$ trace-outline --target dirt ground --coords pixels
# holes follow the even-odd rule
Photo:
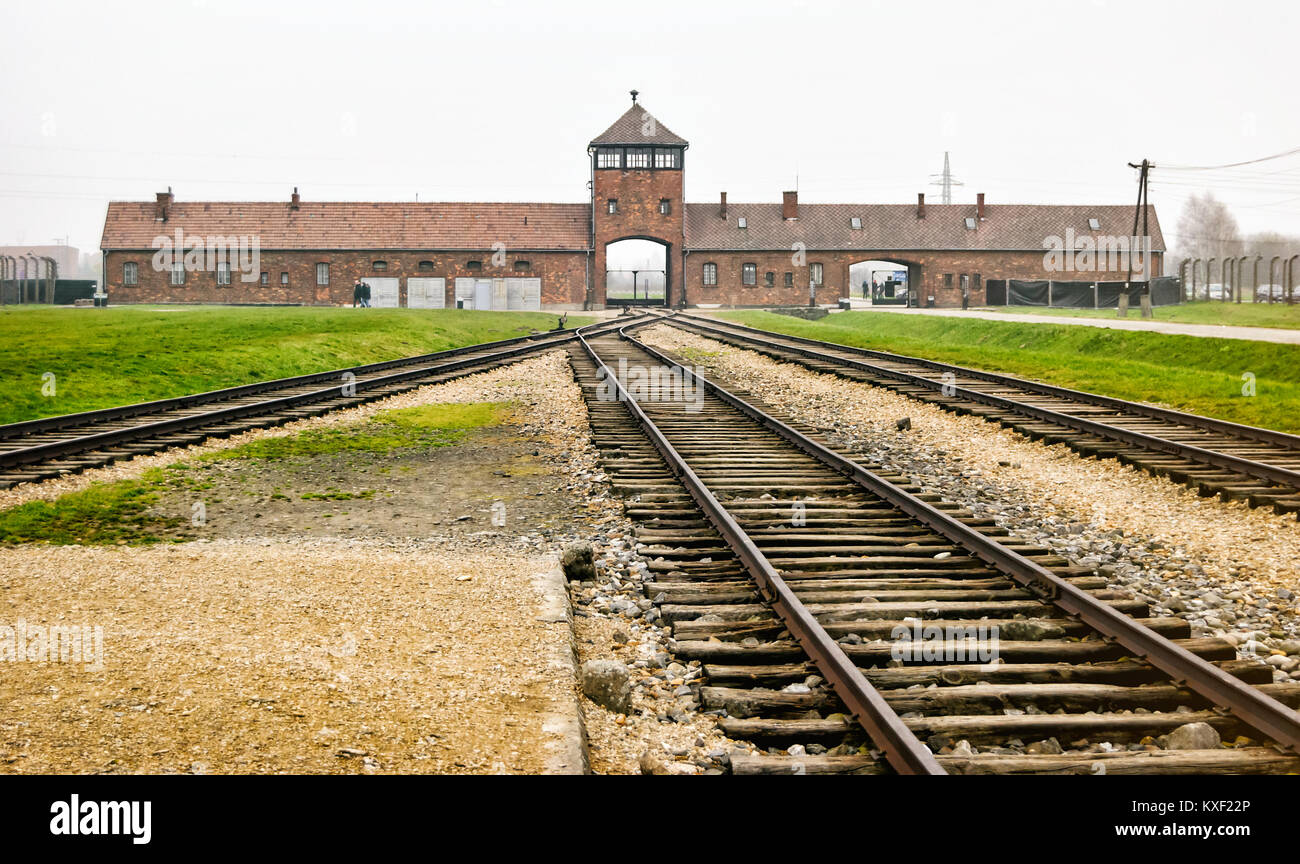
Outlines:
[[[79,625],[103,627],[103,667],[52,661],[0,662],[0,773],[415,773],[540,773],[563,751],[557,718],[574,715],[573,670],[562,661],[572,642],[568,623],[544,618],[540,575],[554,567],[558,548],[607,515],[589,505],[586,456],[571,446],[569,431],[586,416],[562,355],[554,354],[327,417],[244,436],[239,441],[362,420],[383,409],[439,402],[508,402],[522,409],[503,424],[475,430],[457,444],[388,453],[338,453],[276,461],[220,461],[187,470],[189,485],[164,491],[155,509],[182,519],[191,542],[99,547],[34,545],[0,548],[0,626]],[[180,453],[187,460],[227,444],[217,443]],[[202,525],[190,522],[197,501],[204,502]],[[117,465],[110,476],[117,480],[132,471]]]

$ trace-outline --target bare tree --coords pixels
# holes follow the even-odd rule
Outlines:
[[[1178,237],[1180,256],[1191,258],[1215,258],[1222,260],[1225,256],[1244,255],[1244,248],[1237,223],[1226,205],[1214,198],[1213,194],[1208,191],[1202,195],[1193,195],[1185,204],[1178,222]]]

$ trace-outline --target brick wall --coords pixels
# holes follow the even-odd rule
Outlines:
[[[795,264],[791,252],[717,252],[692,250],[686,255],[685,280],[687,304],[721,304],[726,306],[803,305],[809,302],[810,265],[822,263],[822,283],[817,292],[817,303],[832,303],[848,294],[850,265],[867,260],[889,260],[905,265],[922,302],[934,295],[936,306],[961,306],[961,275],[971,276],[971,306],[985,303],[985,287],[988,279],[1054,279],[1066,281],[1123,281],[1126,270],[1090,272],[1050,272],[1044,268],[1043,252],[876,250],[866,252],[808,251],[803,264]],[[717,286],[703,286],[704,263],[717,264]],[[756,264],[756,285],[742,284],[744,263]],[[1162,272],[1161,253],[1153,253],[1156,276]],[[793,287],[785,287],[784,274],[792,273]],[[853,288],[853,296],[861,296],[861,285]],[[767,285],[766,273],[773,273],[773,284]],[[979,289],[975,288],[974,274],[980,275]],[[951,288],[943,277],[951,273]]]
[[[230,285],[218,285],[215,271],[187,272],[184,286],[170,285],[170,273],[153,270],[153,250],[134,252],[108,252],[106,282],[111,303],[245,303],[350,306],[354,280],[378,277],[399,277],[400,304],[405,306],[408,277],[441,277],[446,279],[446,307],[454,307],[454,279],[458,277],[496,278],[540,277],[544,306],[580,307],[585,296],[587,254],[580,252],[515,252],[506,254],[503,266],[494,266],[491,249],[480,252],[302,251],[262,251],[259,269],[268,273],[268,284],[243,282],[237,269],[232,272]],[[138,265],[138,285],[123,285],[123,265],[130,260]],[[317,286],[316,263],[329,263],[329,285]],[[387,261],[387,270],[379,271],[372,267],[375,260]],[[468,261],[481,261],[482,270],[469,270]],[[528,270],[515,270],[516,262],[528,261]],[[420,269],[421,261],[432,261],[432,269]],[[281,273],[288,273],[288,285],[281,284]]]

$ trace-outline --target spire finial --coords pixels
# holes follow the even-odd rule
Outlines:
[[[634,106],[636,104],[638,95],[639,95],[639,91],[633,88],[630,92]]]

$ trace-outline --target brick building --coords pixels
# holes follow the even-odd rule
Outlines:
[[[347,305],[358,277],[371,285],[374,305],[511,309],[601,308],[616,299],[611,247],[626,241],[649,241],[661,250],[660,263],[631,276],[634,296],[640,280],[658,287],[644,303],[744,306],[830,302],[863,290],[850,275],[853,264],[882,261],[906,273],[912,304],[959,305],[965,292],[973,305],[983,303],[989,279],[1123,280],[1128,260],[1104,252],[1130,233],[1134,210],[1128,205],[1036,205],[987,203],[982,192],[972,204],[936,205],[919,196],[916,204],[806,204],[787,191],[777,203],[729,203],[723,191],[715,203],[684,203],[686,142],[635,103],[588,146],[592,188],[588,204],[304,202],[296,190],[286,202],[187,202],[160,192],[152,202],[110,202],[101,245],[110,303],[164,302]],[[1064,243],[1081,270],[1048,268],[1044,250],[1052,242]],[[1151,276],[1160,276],[1164,247],[1158,221],[1150,208]],[[186,251],[197,240],[207,252],[159,262],[159,245]],[[236,248],[241,239],[257,245],[256,261]]]

